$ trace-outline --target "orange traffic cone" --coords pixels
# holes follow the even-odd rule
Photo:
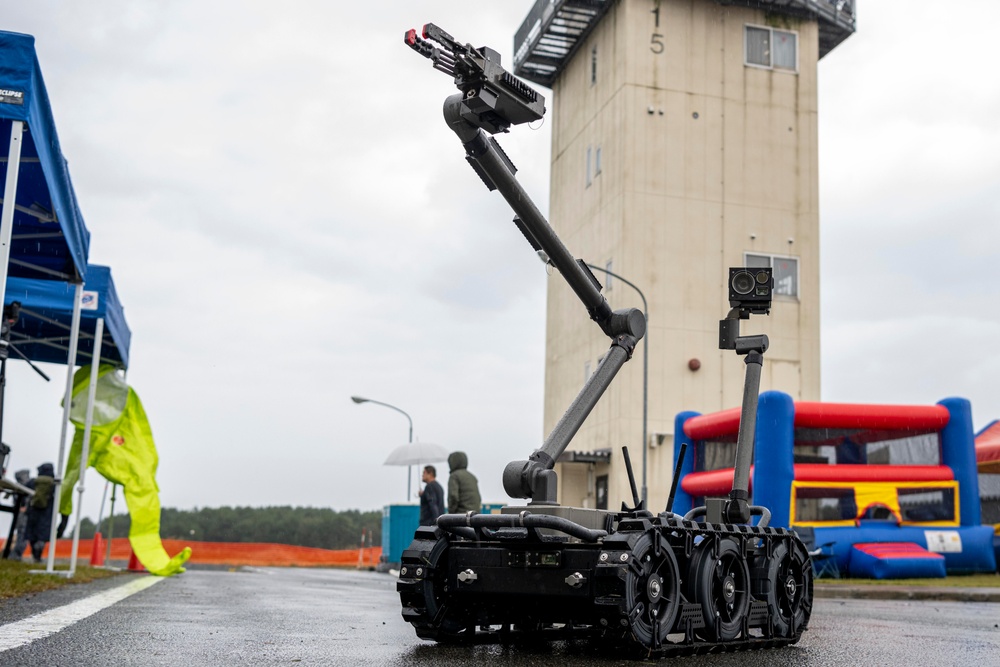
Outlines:
[[[146,572],[145,568],[138,560],[134,551],[135,550],[131,550],[130,556],[127,567],[127,570],[133,572]]]
[[[90,567],[102,567],[105,563],[105,544],[101,532],[95,532],[90,560]]]

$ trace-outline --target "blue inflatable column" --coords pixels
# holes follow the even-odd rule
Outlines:
[[[970,402],[963,398],[946,398],[938,402],[950,412],[949,422],[940,433],[941,443],[942,463],[952,469],[959,488],[960,522],[961,526],[977,526],[981,524],[981,514],[971,406]]]
[[[767,391],[759,396],[755,437],[754,468],[752,491],[753,504],[765,506],[772,512],[770,526],[788,528],[790,519],[791,485],[794,475],[794,402],[788,394],[776,391]]]
[[[693,441],[685,434],[683,427],[685,422],[692,417],[699,416],[700,412],[686,411],[678,414],[675,418],[674,435],[673,466],[676,470],[677,461],[681,450],[682,443],[686,443],[687,447],[683,464],[680,474],[681,480],[688,474],[694,471],[695,457],[695,450]],[[693,497],[683,490],[678,481],[672,511],[679,514],[685,514],[693,508]]]

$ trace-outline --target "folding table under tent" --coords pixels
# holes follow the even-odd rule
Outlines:
[[[59,281],[12,277],[7,279],[4,307],[16,302],[20,304],[19,318],[10,331],[10,343],[31,362],[67,363],[67,381],[71,383],[75,366],[90,364],[94,375],[102,361],[127,369],[131,336],[109,267],[89,264],[86,271],[87,281],[83,286]],[[63,424],[58,463],[61,478],[70,405],[70,401],[65,399]],[[82,498],[78,498],[71,573],[75,572]],[[92,391],[88,400],[85,446],[82,462],[81,477],[87,461],[86,445],[89,441],[93,395]],[[53,571],[55,548],[49,548],[48,571]],[[58,501],[53,505],[53,533],[57,525]],[[60,496],[57,482],[56,499]]]

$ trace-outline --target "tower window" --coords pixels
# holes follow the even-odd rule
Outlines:
[[[595,152],[595,160],[594,175],[596,176],[600,174],[602,170],[601,161],[602,154],[601,147],[597,146]]]
[[[592,149],[589,145],[586,150],[586,186],[589,187],[592,182]]]
[[[595,480],[595,501],[596,509],[603,510],[608,510],[608,495],[609,475],[598,475]]]
[[[591,50],[591,57],[590,80],[590,85],[595,85],[597,80],[597,47],[598,46],[594,45]]]
[[[613,269],[613,261],[609,259],[606,263],[606,273],[605,278],[606,282],[604,288],[605,286],[605,291],[611,290],[613,277],[612,273]]]
[[[772,30],[772,54],[773,66],[777,69],[783,69],[793,71],[797,71],[797,37],[796,33],[778,30]]]
[[[789,31],[774,29],[766,27],[747,25],[745,29],[745,64],[753,66],[797,72],[798,56],[797,33]]]
[[[771,67],[770,44],[770,29],[750,26],[745,26],[746,63],[756,65],[767,67]]]
[[[798,298],[799,294],[799,263],[797,258],[785,256],[755,253],[745,253],[744,258],[746,267],[771,267],[774,280],[774,295],[779,296]]]

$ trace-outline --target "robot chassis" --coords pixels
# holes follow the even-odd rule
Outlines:
[[[545,98],[501,67],[498,52],[461,44],[431,23],[407,32],[405,42],[453,79],[461,92],[446,98],[444,119],[464,145],[468,162],[490,190],[498,190],[515,212],[514,223],[537,253],[560,272],[612,343],[609,351],[544,443],[525,461],[510,462],[503,472],[503,485],[510,497],[531,499],[527,507],[506,507],[500,515],[445,514],[432,526],[419,527],[411,545],[403,553],[397,585],[403,616],[420,638],[441,642],[517,641],[588,637],[597,643],[651,657],[776,647],[796,643],[807,627],[812,605],[812,569],[807,550],[792,531],[768,527],[769,510],[747,503],[761,367],[768,337],[739,335],[739,320],[769,312],[773,282],[770,269],[729,269],[730,313],[720,323],[720,346],[745,357],[746,374],[732,490],[728,498],[711,498],[682,517],[671,511],[684,450],[680,454],[666,509],[655,515],[639,500],[627,449],[623,448],[634,503],[616,512],[558,506],[553,466],[645,333],[646,319],[638,309],[613,311],[601,293],[601,285],[583,261],[574,259],[515,178],[516,168],[490,134],[507,131],[510,126],[541,119]]]

